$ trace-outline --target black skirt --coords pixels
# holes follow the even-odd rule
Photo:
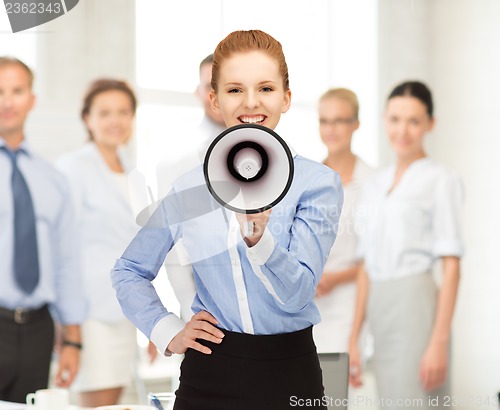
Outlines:
[[[207,355],[191,349],[187,351],[181,366],[180,386],[176,393],[175,410],[278,410],[303,407],[307,408],[326,409],[323,400],[324,392],[321,369],[312,335],[312,327],[292,333],[272,335],[254,335],[224,331],[225,337],[220,345],[202,340],[197,341],[210,348],[212,353]]]

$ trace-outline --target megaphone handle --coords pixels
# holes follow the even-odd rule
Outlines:
[[[244,229],[243,233],[245,237],[249,237],[253,236],[254,232],[254,223],[250,221],[246,221],[244,225]]]

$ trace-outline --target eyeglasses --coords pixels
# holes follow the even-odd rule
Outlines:
[[[321,126],[328,126],[326,125],[335,126],[343,126],[350,125],[355,122],[355,118],[338,118],[331,120],[321,118],[320,117],[319,122]]]

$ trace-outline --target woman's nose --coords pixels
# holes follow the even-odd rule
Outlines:
[[[245,94],[245,99],[244,103],[247,108],[254,108],[258,106],[259,105],[259,101],[258,96],[256,93],[252,92],[249,92]]]

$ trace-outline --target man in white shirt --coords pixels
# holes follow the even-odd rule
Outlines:
[[[203,150],[203,154],[215,137],[217,137],[221,132],[227,128],[223,120],[221,113],[212,109],[210,101],[210,93],[212,89],[211,82],[212,72],[213,54],[209,54],[200,64],[199,69],[199,82],[195,93],[202,103],[204,111],[204,116],[199,126],[200,133],[202,133],[205,139],[202,145]]]
[[[78,369],[81,345],[79,325],[85,317],[85,304],[81,289],[78,252],[78,245],[75,239],[75,221],[70,199],[69,188],[63,176],[32,151],[25,138],[24,124],[35,102],[35,97],[32,91],[33,73],[25,64],[14,58],[0,57],[0,241],[0,367],[0,400],[25,402],[26,394],[47,387],[54,337],[54,325],[49,306],[62,325],[63,339],[59,357],[59,369],[56,375],[56,383],[62,387],[69,387]]]
[[[210,144],[226,127],[220,112],[212,110],[210,100],[213,54],[210,54],[201,61],[199,68],[199,83],[196,89],[195,93],[203,105],[204,115],[196,130],[202,143],[188,155],[175,163],[164,161],[157,166],[157,175],[158,195],[159,199],[163,198],[170,190],[175,179],[203,162],[206,151]],[[187,321],[192,317],[191,306],[196,290],[192,274],[192,270],[182,245],[177,244],[175,248],[170,252],[165,261],[168,277],[181,308],[181,318]]]
[[[210,54],[201,61],[199,68],[199,83],[195,90],[195,94],[201,102],[204,110],[204,116],[196,128],[195,132],[198,136],[201,143],[187,156],[173,163],[169,161],[164,161],[160,162],[157,168],[158,192],[159,199],[163,198],[171,189],[173,181],[181,175],[199,165],[204,159],[205,152],[212,141],[223,131],[227,128],[220,113],[212,110],[210,103],[210,98],[213,54]]]

